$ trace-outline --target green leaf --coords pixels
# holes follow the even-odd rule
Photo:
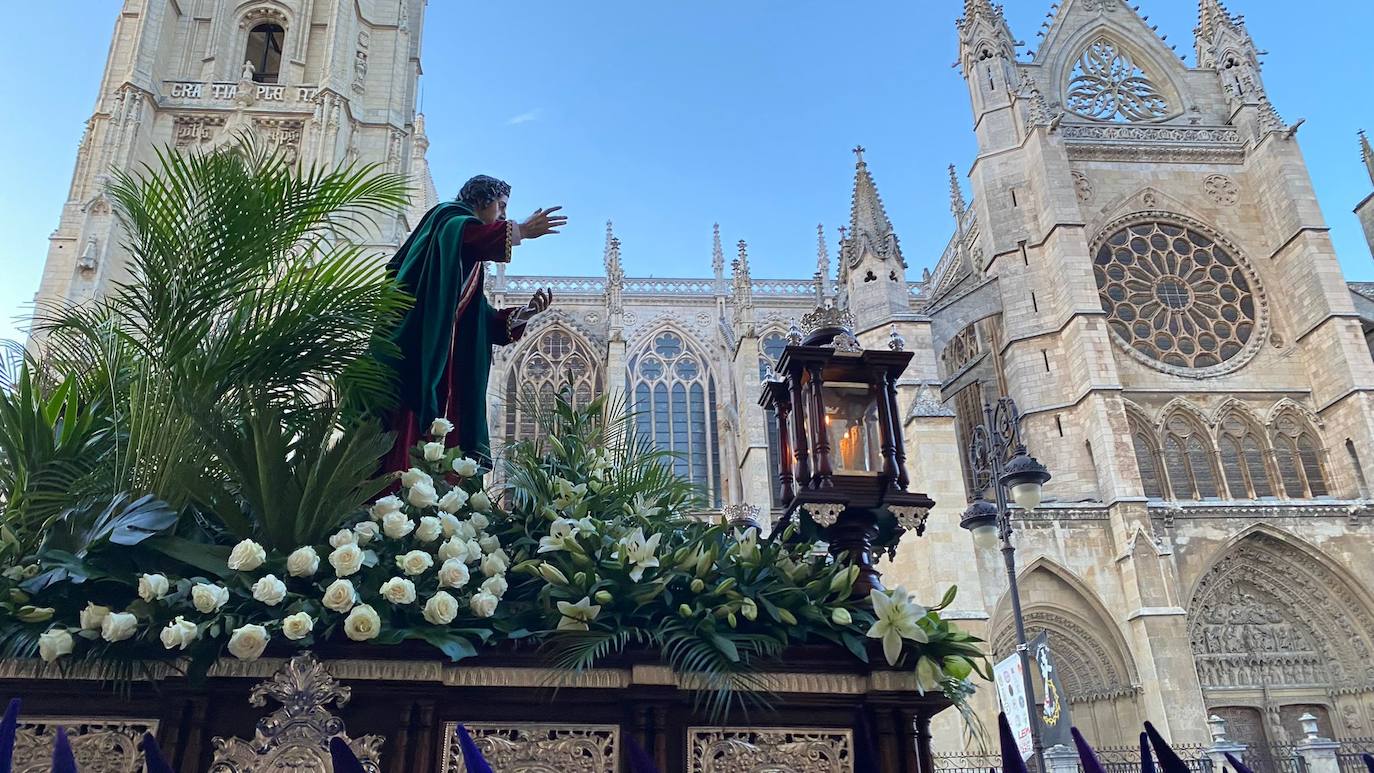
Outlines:
[[[954,678],[960,680],[966,679],[972,672],[974,667],[972,662],[966,658],[957,656],[948,656],[943,659],[943,669],[945,673]]]
[[[232,547],[199,543],[183,538],[170,535],[160,535],[147,541],[146,546],[168,557],[211,575],[220,578],[226,577],[233,573],[226,566]]]
[[[932,608],[931,611],[937,611],[947,608],[956,598],[958,589],[956,585],[952,585],[946,591],[938,605]]]
[[[707,638],[732,662],[738,663],[740,660],[740,655],[735,643],[728,638],[718,633],[708,633]]]
[[[854,634],[847,631],[841,632],[841,639],[848,650],[857,658],[865,663],[869,663],[869,657],[865,640]]]
[[[443,628],[434,627],[432,628],[423,628],[411,629],[409,637],[424,640],[444,653],[455,663],[466,658],[476,656],[476,649],[470,641]]]

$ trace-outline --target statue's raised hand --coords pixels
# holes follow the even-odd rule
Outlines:
[[[567,224],[567,216],[552,214],[562,209],[561,205],[556,207],[538,209],[524,221],[520,223],[520,231],[522,239],[534,239],[547,234],[555,234],[560,233],[558,229]]]
[[[528,303],[517,311],[512,322],[513,327],[523,326],[531,319],[549,308],[553,299],[552,289],[545,288],[537,291]]]

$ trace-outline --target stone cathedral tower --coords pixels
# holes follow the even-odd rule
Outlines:
[[[1115,732],[1148,717],[1167,724],[1175,738],[1200,741],[1203,717],[1220,713],[1248,743],[1282,743],[1298,736],[1296,716],[1311,709],[1337,733],[1365,734],[1374,690],[1374,620],[1368,613],[1370,574],[1364,497],[1374,461],[1374,370],[1349,287],[1344,283],[1296,136],[1266,93],[1254,43],[1242,20],[1217,0],[1199,0],[1195,65],[1183,62],[1140,13],[1121,0],[1066,0],[1054,9],[1037,51],[1021,54],[999,7],[985,0],[967,0],[958,28],[962,71],[969,89],[979,152],[969,171],[973,200],[947,257],[933,274],[930,304],[946,397],[955,410],[962,444],[983,398],[1005,392],[1020,403],[1032,454],[1053,462],[1052,503],[1021,528],[1022,591],[1031,628],[1052,631],[1064,662],[1097,663],[1098,673],[1076,675],[1074,720],[1105,743],[1130,744]],[[984,572],[991,641],[1005,653],[1011,637],[1002,582]],[[1338,635],[1301,620],[1311,608],[1344,620]]]
[[[94,110],[80,144],[70,190],[57,230],[53,233],[37,302],[87,299],[120,278],[126,267],[120,235],[104,190],[109,170],[134,170],[155,160],[159,147],[208,148],[245,133],[283,149],[304,164],[334,165],[354,161],[381,164],[389,171],[413,175],[420,182],[413,206],[422,213],[435,198],[424,157],[423,119],[414,113],[425,0],[125,0],[120,11]],[[393,249],[405,237],[411,218],[402,217],[379,226],[373,246]]]

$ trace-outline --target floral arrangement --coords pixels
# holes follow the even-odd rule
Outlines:
[[[507,486],[488,493],[479,464],[443,442],[453,425],[440,418],[430,429],[430,440],[412,451],[415,466],[398,476],[399,489],[351,515],[322,543],[275,551],[248,537],[232,545],[217,572],[194,573],[170,559],[166,570],[144,572],[124,582],[38,583],[45,566],[14,566],[5,571],[9,599],[0,610],[0,631],[36,631],[36,653],[49,664],[80,656],[96,658],[185,657],[206,667],[223,653],[244,660],[258,659],[268,648],[307,647],[329,640],[393,644],[408,639],[424,640],[455,661],[475,654],[481,645],[524,640],[541,643],[558,666],[578,670],[630,646],[659,650],[674,669],[702,676],[722,696],[750,683],[750,675],[791,646],[830,641],[866,661],[869,641],[879,640],[887,663],[914,668],[923,689],[942,690],[962,702],[974,669],[983,670],[979,642],[937,615],[953,599],[953,590],[935,607],[920,606],[902,588],[853,599],[856,570],[785,538],[761,539],[757,529],[734,530],[689,517],[692,495],[658,454],[606,417],[602,399],[579,411],[559,397],[555,432],[511,450]]]

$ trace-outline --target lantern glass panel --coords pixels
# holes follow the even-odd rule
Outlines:
[[[837,473],[878,473],[881,469],[881,437],[878,418],[878,408],[876,396],[868,384],[856,383],[828,383],[823,386],[822,395],[826,414],[825,421],[830,447],[831,461]]]

